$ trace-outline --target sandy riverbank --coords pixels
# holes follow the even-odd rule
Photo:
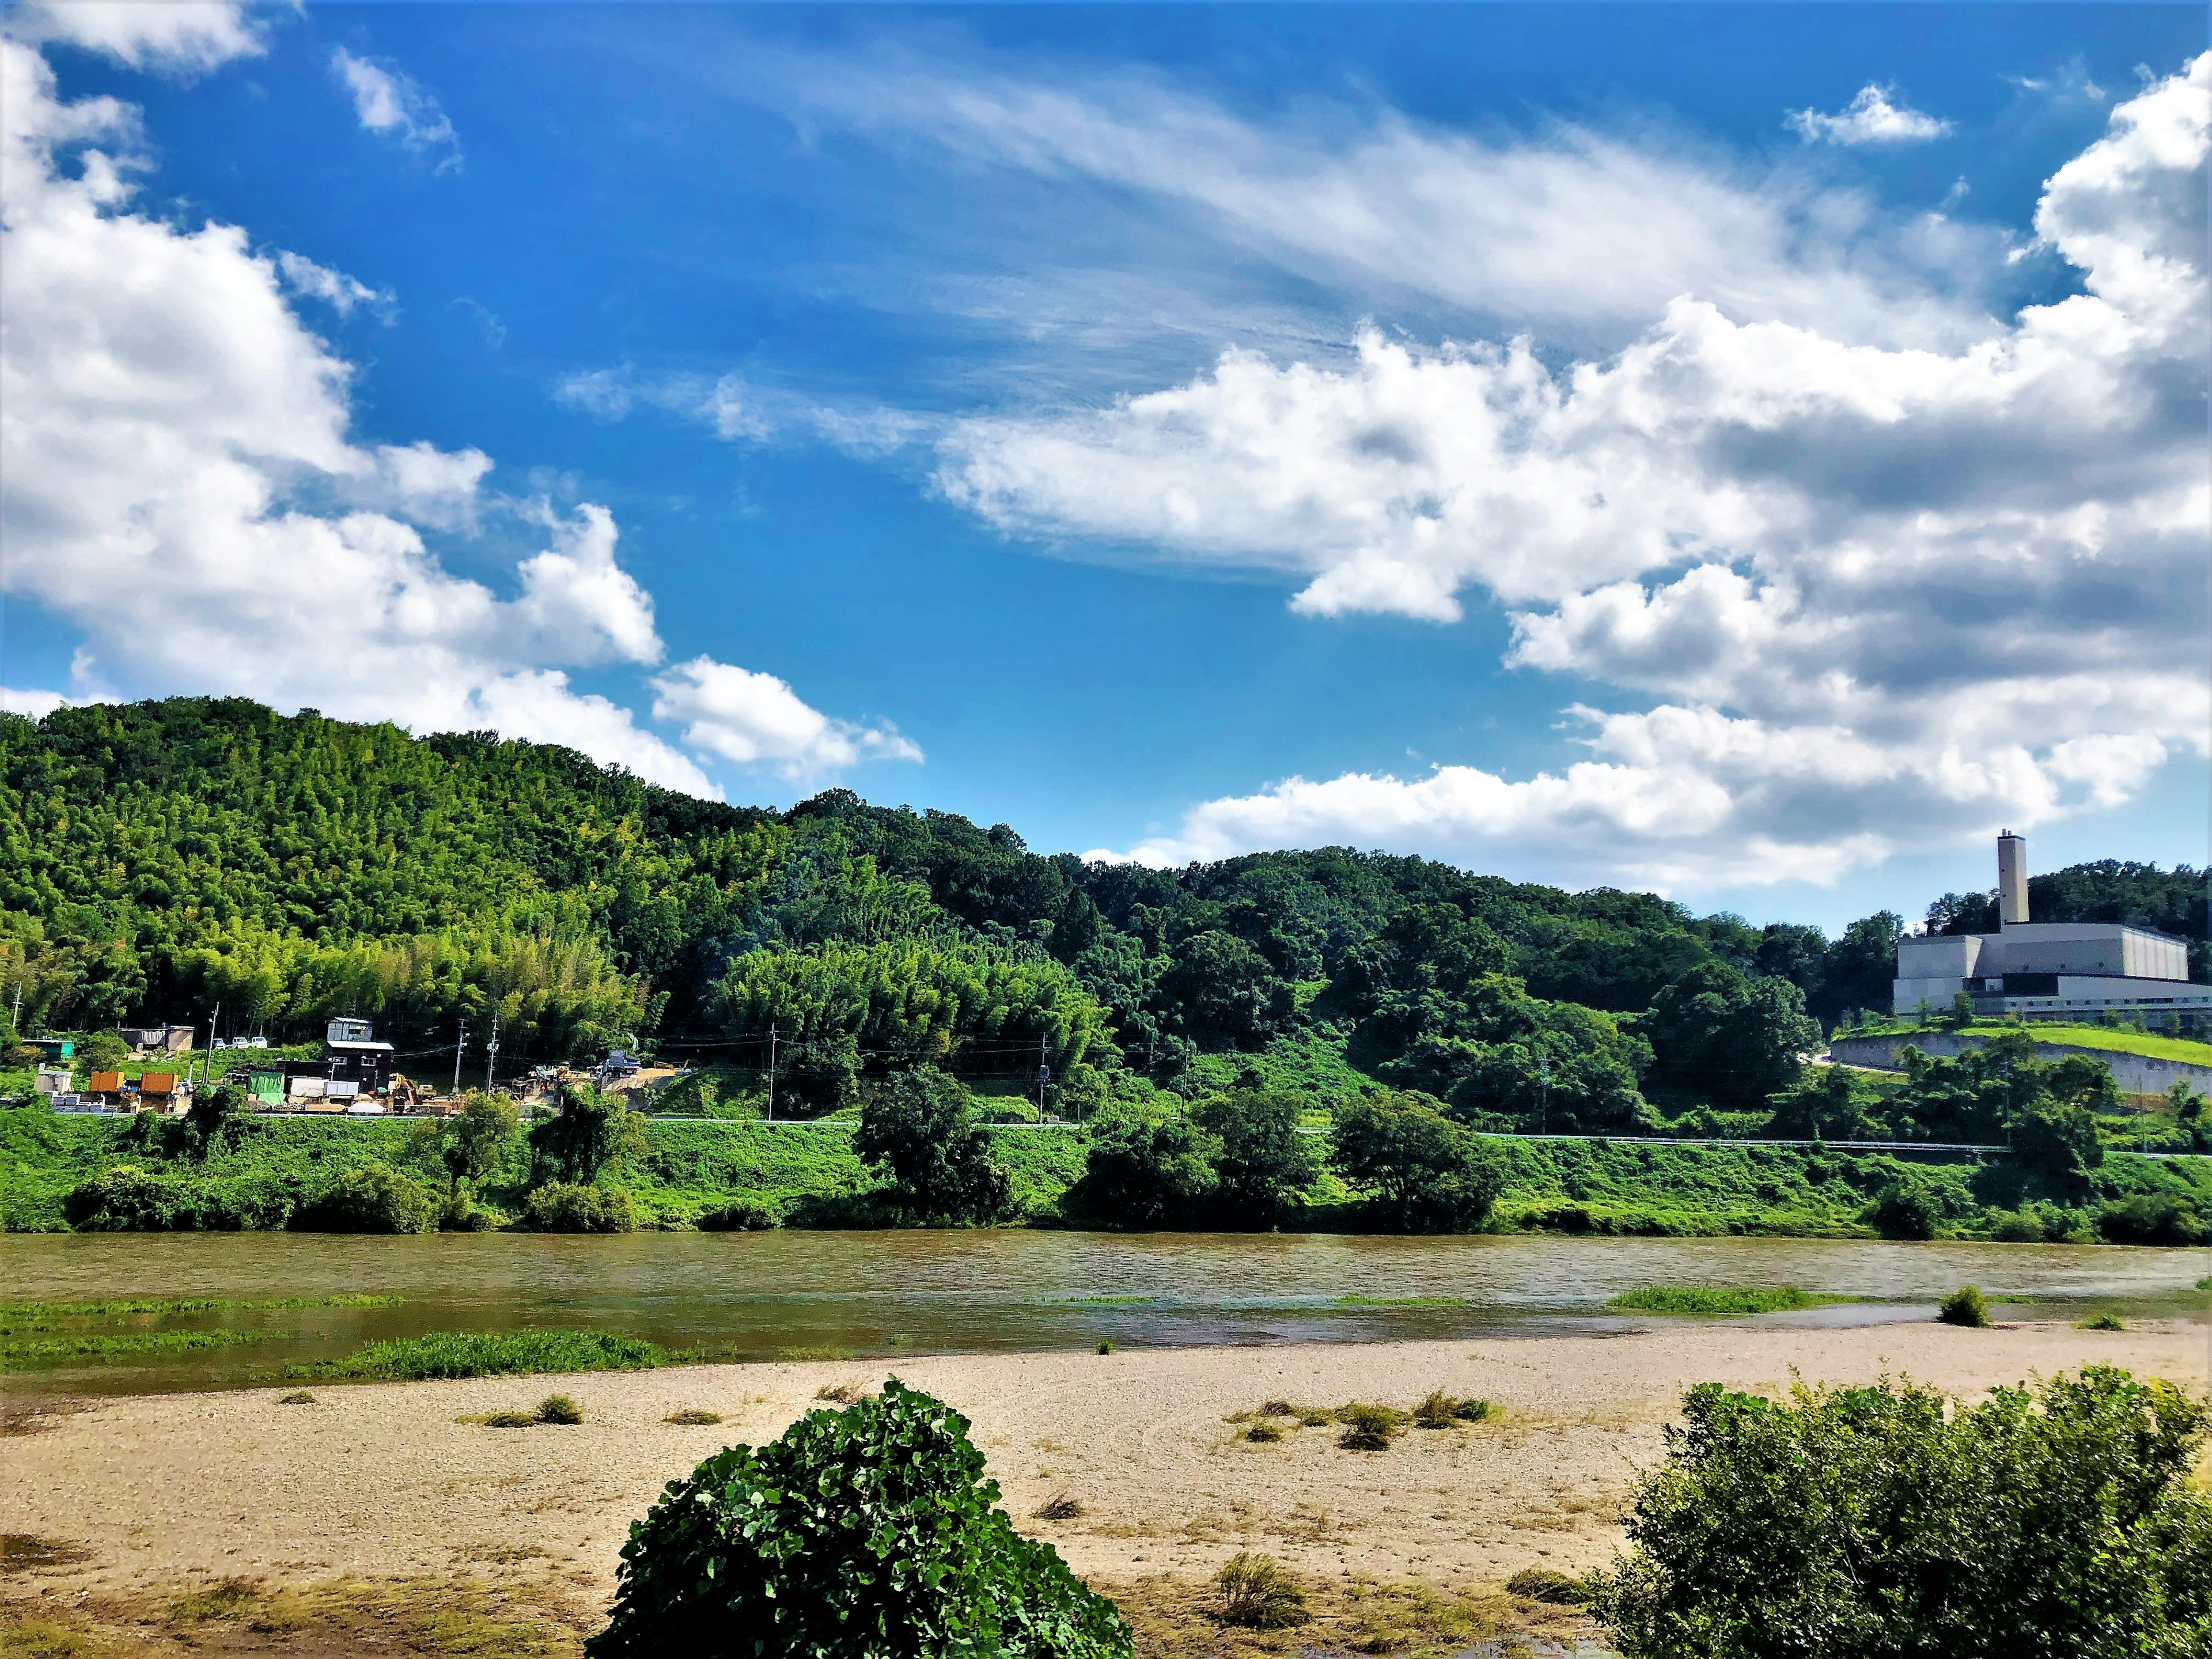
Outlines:
[[[1968,1332],[1923,1323],[1821,1330],[1703,1323],[1626,1336],[910,1358],[894,1369],[967,1413],[1018,1523],[1054,1542],[1080,1573],[1107,1583],[1206,1576],[1237,1548],[1264,1549],[1315,1577],[1416,1578],[1442,1587],[1497,1582],[1531,1563],[1578,1569],[1607,1560],[1620,1538],[1616,1516],[1634,1468],[1654,1462],[1681,1387],[1701,1379],[1773,1389],[1790,1376],[1850,1382],[1897,1370],[1964,1394],[2100,1360],[2203,1385],[2207,1364],[2203,1327],[2176,1324],[2106,1334],[2045,1324]],[[724,1443],[769,1439],[827,1387],[875,1385],[890,1366],[850,1362],[698,1367],[624,1374],[318,1389],[313,1406],[281,1407],[276,1389],[105,1400],[0,1442],[0,1530],[82,1547],[86,1559],[46,1589],[109,1594],[203,1574],[278,1582],[460,1571],[471,1563],[524,1560],[581,1602],[604,1604],[626,1527],[672,1479]],[[1500,1421],[1458,1431],[1409,1431],[1383,1455],[1343,1451],[1326,1429],[1293,1430],[1279,1444],[1250,1444],[1225,1417],[1268,1401],[1411,1402],[1434,1387],[1500,1402]],[[502,1431],[456,1422],[458,1417],[530,1403],[557,1388],[585,1408],[582,1427]],[[1083,1504],[1079,1519],[1041,1522],[1031,1512],[1061,1492]],[[720,1412],[720,1425],[677,1428],[663,1419],[686,1407]]]

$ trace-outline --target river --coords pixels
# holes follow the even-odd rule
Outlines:
[[[396,1307],[251,1308],[47,1322],[45,1333],[225,1329],[254,1334],[252,1343],[197,1352],[13,1361],[0,1383],[15,1398],[229,1387],[276,1380],[287,1364],[339,1357],[365,1340],[447,1330],[563,1325],[613,1331],[742,1359],[1132,1346],[1340,1341],[1648,1328],[1655,1318],[1606,1311],[1617,1292],[1654,1285],[1784,1285],[1863,1300],[1760,1318],[1770,1322],[1865,1322],[1930,1317],[1936,1297],[1963,1282],[2037,1302],[2017,1311],[2035,1317],[2076,1316],[2082,1307],[2203,1318],[2206,1253],[2146,1249],[1788,1239],[1574,1238],[1540,1234],[1416,1238],[1331,1235],[1132,1235],[1014,1231],[668,1234],[588,1237],[506,1233],[390,1238],[290,1233],[0,1236],[0,1300],[14,1303],[203,1297],[234,1302],[365,1294],[399,1296]],[[15,1339],[41,1335],[19,1314],[7,1320]]]

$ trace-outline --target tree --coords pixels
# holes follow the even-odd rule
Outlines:
[[[605,1095],[587,1085],[563,1085],[560,1111],[530,1131],[534,1182],[553,1180],[570,1183],[592,1183],[605,1171],[644,1152],[649,1144],[642,1121],[618,1096]]]
[[[1329,1162],[1349,1186],[1376,1192],[1379,1209],[1399,1231],[1462,1231],[1480,1226],[1504,1186],[1493,1165],[1478,1156],[1474,1136],[1416,1096],[1394,1094],[1355,1100],[1337,1113]]]
[[[76,1057],[81,1060],[88,1073],[117,1070],[130,1058],[130,1047],[114,1032],[96,1030],[75,1044]]]
[[[1206,930],[1185,941],[1176,951],[1174,963],[1160,981],[1160,994],[1179,1005],[1184,1030],[1206,1045],[1255,1049],[1288,1024],[1296,1006],[1293,987],[1279,976],[1265,957],[1240,939],[1218,930]]]
[[[889,1078],[865,1106],[853,1149],[863,1162],[888,1174],[900,1203],[925,1221],[989,1222],[1002,1218],[1012,1208],[1011,1181],[991,1155],[989,1137],[975,1121],[969,1097],[957,1080],[933,1067],[921,1067]]]
[[[1850,1069],[1838,1063],[1808,1068],[1808,1074],[1797,1087],[1777,1096],[1771,1132],[1778,1138],[1808,1139],[1849,1139],[1874,1127],[1854,1087]]]
[[[439,1209],[429,1190],[411,1178],[378,1162],[341,1172],[295,1218],[294,1225],[306,1231],[337,1232],[412,1234],[434,1231]]]
[[[863,1399],[841,1412],[811,1411],[768,1446],[726,1448],[670,1486],[623,1547],[610,1625],[586,1644],[590,1659],[657,1659],[678,1653],[696,1659],[1130,1659],[1132,1636],[1114,1606],[1078,1581],[1050,1546],[1015,1533],[959,1413],[890,1378],[880,1399]]]
[[[197,1091],[185,1115],[185,1126],[187,1135],[204,1158],[226,1132],[234,1130],[245,1118],[247,1101],[244,1091],[227,1084]]]
[[[1297,1097],[1242,1088],[1213,1097],[1192,1107],[1191,1116],[1221,1142],[1215,1161],[1218,1206],[1227,1217],[1260,1226],[1272,1226],[1319,1175],[1319,1159],[1314,1148],[1299,1132],[1300,1103]]]
[[[1675,1088],[1719,1105],[1755,1109],[1772,1094],[1796,1085],[1802,1073],[1804,1054],[1820,1046],[1820,1028],[1805,1014],[1803,995],[1793,983],[1778,978],[1748,979],[1725,963],[1705,963],[1661,991],[1638,1028],[1651,1042],[1657,1074]]]
[[[1639,1481],[1627,1528],[1632,1548],[1595,1603],[1626,1659],[2183,1659],[2212,1641],[2212,1504],[2186,1485],[2191,1463],[2205,1437],[2206,1407],[2179,1389],[2093,1366],[1969,1405],[1909,1382],[1796,1389],[1779,1404],[1703,1384],[1685,1395],[1683,1426],[1666,1430],[1667,1461]]]
[[[519,1123],[519,1114],[511,1097],[503,1091],[491,1094],[472,1090],[465,1098],[460,1113],[442,1121],[438,1153],[456,1188],[473,1188],[497,1168]]]
[[[1133,1112],[1126,1111],[1104,1118],[1094,1127],[1085,1173],[1063,1199],[1063,1207],[1072,1215],[1130,1230],[1154,1229],[1188,1223],[1200,1216],[1218,1181],[1213,1164],[1220,1151],[1220,1140],[1182,1115],[1152,1121]]]
[[[1899,937],[1904,928],[1900,915],[1885,910],[1852,923],[1828,951],[1823,971],[1821,993],[1815,1003],[1826,1022],[1838,1019],[1845,1010],[1862,1008],[1887,1010],[1892,1005]]]

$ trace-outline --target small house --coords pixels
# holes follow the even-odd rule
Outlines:
[[[368,1021],[352,1018],[331,1019],[326,1030],[325,1075],[329,1085],[325,1094],[339,1097],[381,1092],[388,1087],[392,1068],[392,1044],[373,1041],[373,1029]]]
[[[125,1089],[123,1074],[119,1070],[111,1071],[94,1071],[89,1075],[85,1092],[106,1103],[122,1105]]]

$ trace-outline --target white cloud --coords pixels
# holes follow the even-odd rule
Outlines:
[[[19,688],[0,685],[0,711],[21,715],[36,720],[71,702],[72,699],[61,692],[32,688]]]
[[[37,0],[15,9],[8,21],[8,33],[21,40],[63,42],[105,55],[130,69],[188,74],[210,70],[235,58],[261,55],[266,48],[242,5],[226,0]]]
[[[1808,109],[1790,112],[1784,124],[1807,142],[1844,146],[1882,145],[1924,142],[1948,136],[1953,130],[1952,123],[1920,112],[1895,100],[1896,88],[1871,82],[1862,88],[1843,111],[1831,115]]]
[[[301,268],[254,252],[241,229],[213,222],[188,229],[130,209],[136,112],[111,99],[62,103],[44,59],[19,42],[0,40],[0,155],[7,285],[0,295],[0,535],[9,551],[0,581],[87,636],[71,672],[76,694],[149,696],[181,690],[251,696],[282,707],[312,705],[343,719],[394,720],[419,729],[497,729],[516,737],[565,744],[679,789],[717,793],[698,762],[641,726],[629,708],[572,685],[568,670],[599,664],[656,664],[663,655],[650,597],[617,561],[617,526],[604,507],[506,502],[483,489],[492,460],[479,450],[356,443],[349,432],[351,370],[289,308]],[[423,540],[424,529],[471,532],[487,512],[543,538],[513,569],[513,597],[448,570]],[[828,766],[841,743],[856,757],[900,751],[903,739],[830,720],[786,690],[783,727],[820,721],[814,753]],[[769,757],[784,763],[804,751],[787,742]],[[56,160],[59,144],[75,149],[72,172]]]
[[[434,159],[433,173],[459,172],[463,161],[456,130],[434,96],[403,71],[355,55],[340,46],[333,52],[331,66],[351,94],[362,128],[398,143],[404,149]]]
[[[1115,278],[1129,293],[1104,309],[1117,319],[1131,297],[1188,308],[1188,298],[1144,292],[1147,279],[1179,256],[1212,269],[1263,262],[1374,303],[1434,302],[1453,313],[1613,343],[1680,294],[1697,292],[1741,319],[1814,324],[1850,338],[1953,343],[1987,331],[1985,309],[1965,287],[1989,267],[1992,233],[1932,217],[1902,218],[1791,163],[1752,164],[1657,128],[1617,133],[1559,121],[1522,133],[1442,131],[1387,110],[1367,114],[1311,103],[1266,118],[1248,118],[1163,80],[949,60],[886,49],[860,60],[756,48],[732,74],[757,100],[787,110],[810,139],[824,128],[846,130],[1042,184],[1036,211],[1064,234],[1018,272],[1019,300],[1031,314],[1068,246],[1094,240],[1099,222],[1121,226],[1150,262]],[[1076,274],[1093,324],[1101,313],[1096,270]],[[1018,238],[1020,222],[993,222],[995,238]],[[1206,244],[1196,255],[1177,236]]]
[[[1131,545],[1154,557],[1285,573],[1310,614],[1376,611],[1449,621],[1470,590],[1506,607],[1515,634],[1508,662],[1661,699],[1647,711],[1591,716],[1592,761],[1518,784],[1456,767],[1423,779],[1298,780],[1204,807],[1143,854],[1169,858],[1321,838],[1560,860],[1572,855],[1666,883],[1778,879],[1802,856],[1829,875],[1897,849],[2124,800],[2169,753],[2209,751],[2204,561],[2212,490],[2203,440],[2205,159],[2212,141],[2212,55],[2115,110],[2108,134],[2051,177],[2035,216],[2038,238],[2079,270],[2086,293],[2022,311],[2003,331],[1959,350],[1895,349],[1786,322],[1742,323],[1703,298],[1681,297],[1622,352],[1553,369],[1526,341],[1419,349],[1367,333],[1351,366],[1323,368],[1234,351],[1189,383],[1090,411],[968,422],[944,446],[945,493],[1012,532]]]
[[[374,289],[349,275],[325,267],[305,257],[288,251],[279,251],[275,256],[275,264],[285,284],[295,293],[328,303],[342,317],[349,317],[356,307],[364,306],[388,324],[392,319],[397,297],[389,291]]]
[[[653,682],[657,696],[653,712],[656,719],[685,722],[684,743],[744,766],[769,766],[791,778],[817,775],[872,760],[922,761],[922,750],[887,723],[870,726],[830,719],[803,702],[782,679],[700,657],[678,665]]]

